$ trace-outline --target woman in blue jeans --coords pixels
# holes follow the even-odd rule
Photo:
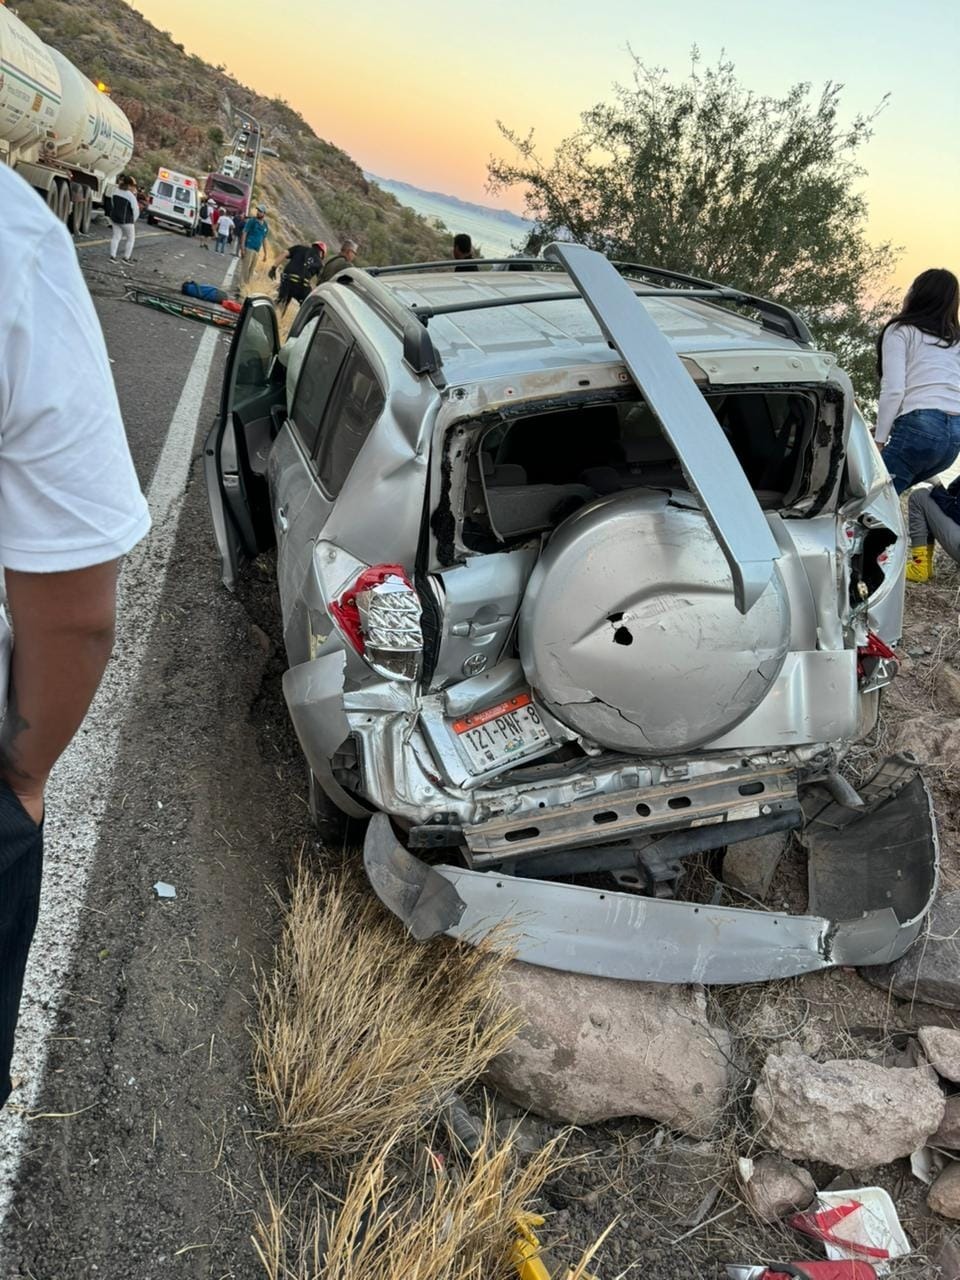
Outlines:
[[[898,493],[949,468],[960,453],[960,287],[956,276],[947,269],[930,269],[920,274],[909,288],[901,311],[884,326],[878,344],[878,371],[880,375],[880,395],[875,438]]]

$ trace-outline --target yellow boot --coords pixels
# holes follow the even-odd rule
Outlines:
[[[922,583],[929,581],[933,576],[933,543],[911,547],[906,567],[906,580],[911,582]]]

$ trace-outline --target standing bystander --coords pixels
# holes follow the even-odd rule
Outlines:
[[[209,198],[205,198],[201,204],[199,210],[198,234],[201,239],[201,248],[209,251],[209,239],[213,238],[214,230],[215,205]]]
[[[328,281],[341,271],[347,268],[353,263],[359,248],[356,241],[348,238],[342,242],[340,252],[327,262],[320,276],[320,284]]]
[[[226,254],[226,248],[233,230],[233,219],[225,209],[220,209],[217,216],[216,229],[217,236],[216,245],[217,253]]]
[[[118,181],[118,189],[110,198],[108,213],[112,226],[110,253],[110,260],[116,263],[118,250],[122,239],[124,243],[123,257],[125,262],[131,262],[135,241],[135,227],[140,211],[136,195],[136,184],[134,179],[121,175]]]
[[[0,609],[0,697],[6,696],[0,724],[0,1106],[9,1097],[11,1055],[27,956],[38,916],[43,848],[44,790],[50,771],[82,722],[109,657],[113,640],[118,559],[146,534],[150,518],[131,461],[101,330],[68,233],[20,176],[0,164],[0,206],[4,211],[4,233],[0,242],[0,454],[0,557],[5,579],[5,605],[13,625],[13,644],[6,612]]]
[[[452,257],[459,262],[454,272],[475,272],[480,270],[473,260],[475,255],[471,237],[465,233],[457,233],[453,239]]]
[[[960,284],[953,272],[942,268],[923,271],[911,284],[900,311],[883,327],[878,344],[878,372],[880,376],[880,393],[875,437],[898,494],[948,469],[960,454]]]
[[[257,205],[256,216],[246,219],[241,237],[242,267],[242,285],[247,286],[252,277],[256,266],[257,260],[260,255],[266,260],[266,241],[269,236],[269,227],[266,221],[266,211],[262,205]]]

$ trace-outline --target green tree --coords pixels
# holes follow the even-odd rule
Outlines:
[[[580,128],[559,145],[551,159],[542,159],[531,132],[523,136],[499,123],[500,131],[515,149],[513,159],[491,159],[488,176],[494,193],[519,185],[524,189],[527,215],[536,223],[528,247],[534,249],[548,238],[572,238],[620,259],[688,272],[780,300],[803,314],[823,348],[834,351],[853,379],[862,402],[875,395],[873,341],[882,317],[891,311],[887,283],[898,252],[889,244],[871,244],[866,232],[867,205],[857,185],[864,172],[856,160],[887,98],[872,112],[843,124],[839,111],[842,86],[829,81],[817,97],[808,83],[795,84],[780,98],[753,94],[738,81],[733,63],[724,59],[704,69],[694,48],[690,73],[680,83],[672,82],[663,69],[647,67],[634,54],[632,84],[615,86],[613,102],[597,104],[582,114]]]
[[[207,138],[216,146],[222,146],[225,140],[225,136],[223,130],[220,126],[214,125],[207,129]]]

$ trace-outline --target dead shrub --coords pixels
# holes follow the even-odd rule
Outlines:
[[[259,1098],[276,1116],[275,1136],[294,1152],[335,1159],[382,1147],[386,1135],[400,1137],[436,1116],[450,1090],[475,1079],[514,1036],[521,1022],[517,1013],[499,1001],[500,974],[508,958],[490,950],[440,941],[426,945],[415,943],[375,899],[371,891],[346,872],[319,875],[303,866],[295,879],[272,975],[259,984],[259,1023],[254,1032],[254,1065]]]
[[[455,1161],[438,1174],[425,1174],[420,1182],[399,1179],[389,1171],[399,1135],[356,1166],[337,1212],[324,1212],[318,1190],[314,1187],[305,1202],[269,1194],[267,1215],[256,1218],[253,1245],[267,1276],[275,1280],[516,1280],[516,1264],[511,1255],[517,1236],[516,1222],[533,1209],[546,1181],[568,1163],[562,1152],[567,1134],[561,1134],[523,1165],[517,1159],[512,1133],[498,1142],[489,1116],[480,1149],[461,1166]],[[585,1276],[586,1254],[570,1279]]]

